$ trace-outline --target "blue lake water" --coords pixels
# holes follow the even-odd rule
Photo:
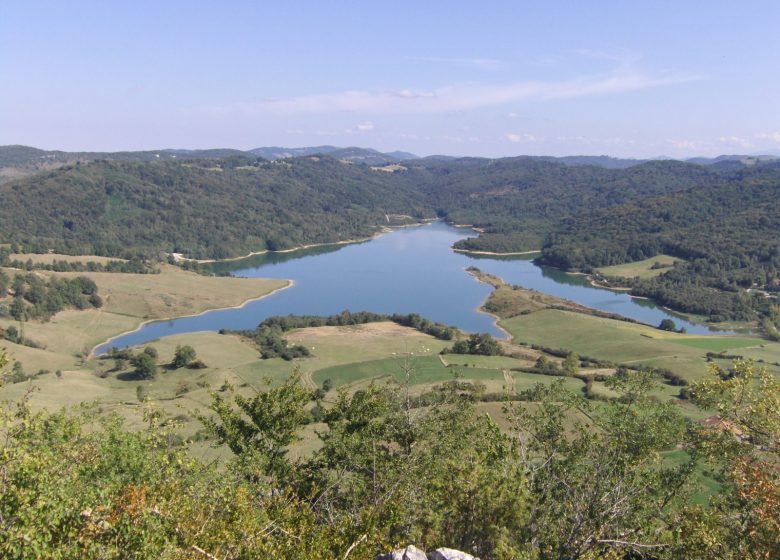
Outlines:
[[[210,311],[198,316],[149,323],[137,331],[123,335],[97,348],[97,353],[105,352],[110,346],[122,347],[140,344],[168,335],[199,331],[216,331],[220,329],[253,329],[268,316],[293,314],[332,315],[343,310],[408,313],[415,312],[431,320],[455,326],[468,332],[488,332],[496,336],[502,336],[492,317],[477,311],[492,288],[473,279],[464,269],[470,265],[500,277],[507,282],[571,300],[589,307],[623,315],[656,326],[663,318],[671,318],[691,333],[707,334],[713,332],[710,328],[683,320],[648,301],[591,286],[584,278],[534,264],[531,257],[489,257],[468,255],[451,251],[452,243],[473,233],[468,230],[453,228],[439,221],[425,226],[400,229],[363,243],[317,248],[289,253],[264,255],[216,265],[214,269],[242,277],[278,278],[294,280],[295,285],[263,299],[252,301],[243,307]]]

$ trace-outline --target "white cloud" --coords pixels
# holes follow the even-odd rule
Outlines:
[[[528,142],[534,142],[538,139],[534,135],[528,134],[508,133],[504,136],[507,140],[513,143]]]
[[[329,114],[346,112],[369,114],[429,114],[468,110],[528,100],[555,100],[630,92],[697,80],[696,76],[658,75],[622,71],[608,75],[584,77],[560,81],[529,81],[506,84],[475,84],[451,85],[424,92],[406,88],[390,91],[348,90],[340,92],[305,95],[281,99],[272,99],[246,104],[204,108],[210,112],[219,114],[234,113],[255,116],[284,116],[308,114]]]
[[[513,112],[509,112],[507,115],[508,118],[513,119],[517,119],[521,118],[521,115],[519,113]]]
[[[366,122],[359,123],[356,127],[358,131],[365,132],[373,130],[375,127],[374,123],[370,121],[364,121]]]
[[[774,131],[776,132],[764,133],[760,133],[756,135],[756,138],[764,140],[769,140],[776,143],[780,143],[780,132]]]
[[[699,143],[693,140],[685,140],[667,139],[666,143],[679,150],[691,150],[695,149],[699,147]]]
[[[752,143],[747,139],[740,137],[731,135],[733,136],[725,136],[719,138],[719,142],[726,145],[739,147],[742,148],[748,148],[752,146]]]

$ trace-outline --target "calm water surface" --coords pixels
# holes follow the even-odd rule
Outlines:
[[[331,315],[343,310],[394,313],[417,313],[431,320],[455,326],[469,332],[488,332],[496,336],[502,336],[491,317],[477,310],[492,289],[474,280],[464,269],[469,266],[476,266],[509,282],[574,301],[592,308],[619,314],[653,325],[668,317],[692,333],[708,334],[714,331],[705,326],[691,323],[667,312],[648,301],[632,298],[626,294],[592,287],[583,277],[572,276],[555,269],[535,265],[530,257],[498,258],[466,255],[452,251],[450,245],[472,232],[437,222],[426,226],[401,229],[364,243],[307,250],[293,253],[265,255],[218,265],[219,270],[231,272],[234,276],[291,279],[296,285],[266,298],[251,302],[243,307],[211,311],[198,316],[149,323],[137,331],[123,335],[97,348],[98,353],[104,352],[111,346],[121,347],[140,344],[168,335],[199,331],[215,331],[221,329],[253,329],[267,316],[292,314]]]

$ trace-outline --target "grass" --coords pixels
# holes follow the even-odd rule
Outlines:
[[[448,354],[443,357],[447,363],[455,365],[465,365],[486,368],[502,369],[504,368],[509,369],[519,367],[528,367],[534,364],[529,360],[520,360],[506,356],[488,356],[470,355]]]
[[[257,349],[240,337],[209,332],[191,333],[169,336],[147,343],[159,352],[159,364],[168,364],[172,359],[177,345],[191,345],[208,367],[195,370],[185,368],[174,370],[161,368],[155,380],[136,380],[129,376],[129,367],[123,371],[113,371],[115,361],[95,358],[86,361],[73,355],[12,345],[16,359],[22,362],[27,373],[33,373],[39,369],[49,369],[52,373],[36,377],[29,383],[10,384],[0,389],[0,400],[16,400],[33,387],[31,402],[32,408],[54,410],[83,403],[96,403],[102,413],[117,413],[132,427],[142,425],[142,407],[135,393],[140,385],[147,392],[150,402],[167,417],[187,416],[182,422],[181,433],[189,437],[201,427],[194,414],[204,411],[211,399],[210,392],[223,386],[226,382],[245,394],[281,383],[299,366],[312,389],[311,372],[350,363],[355,359],[393,361],[404,352],[414,351],[419,359],[433,361],[445,374],[440,379],[449,379],[453,374],[438,361],[437,353],[446,344],[418,331],[391,323],[349,327],[326,327],[319,329],[303,329],[290,333],[290,338],[315,350],[313,357],[290,362],[279,359],[261,360]],[[502,372],[492,371],[492,377],[502,379]],[[58,368],[63,372],[61,378],[53,374]],[[208,449],[205,445],[201,450],[208,457]],[[98,372],[105,372],[106,377],[99,377]],[[63,342],[63,348],[71,342]]]
[[[288,284],[285,280],[226,277],[212,277],[199,275],[170,265],[162,265],[160,274],[144,275],[108,273],[62,273],[71,277],[83,275],[89,276],[97,283],[99,291],[104,300],[104,311],[145,319],[160,319],[200,313],[207,310],[241,305],[247,300],[263,296]]]
[[[326,368],[316,371],[313,376],[314,381],[319,385],[326,379],[331,379],[336,387],[347,385],[369,378],[376,378],[389,377],[398,382],[402,382],[406,380],[404,367],[408,367],[412,373],[410,379],[411,384],[427,384],[446,381],[453,379],[457,370],[463,373],[463,379],[478,380],[503,380],[503,373],[498,369],[475,368],[446,368],[436,356],[410,356],[408,357],[395,357],[364,362],[359,362]]]
[[[690,502],[694,504],[705,506],[709,503],[709,499],[720,491],[722,486],[707,469],[706,463],[700,463],[695,467],[693,483],[694,487]],[[675,450],[663,454],[664,465],[667,467],[674,467],[681,466],[689,460],[689,456],[687,452],[683,450]]]
[[[439,340],[415,330],[389,322],[383,322],[354,326],[308,328],[295,331],[287,336],[288,342],[307,346],[316,357],[318,369],[332,365],[367,361],[395,355],[437,355],[442,349],[451,345],[450,341]]]
[[[678,344],[713,352],[723,352],[729,350],[757,346],[767,342],[763,339],[748,337],[724,337],[710,336],[712,337],[694,338],[676,338],[668,339]]]
[[[598,268],[597,271],[603,275],[609,277],[637,278],[645,279],[652,278],[660,275],[669,270],[672,265],[681,259],[671,256],[662,254],[651,258],[630,263]],[[659,263],[666,266],[662,268],[652,268],[655,263]]]
[[[581,392],[584,386],[583,382],[577,378],[552,376],[522,372],[511,372],[511,376],[514,381],[513,385],[517,393],[534,388],[538,383],[546,384],[550,384],[556,381],[563,380],[563,385],[565,389],[577,393]]]
[[[762,341],[758,339],[728,336],[703,338],[690,335],[671,333],[663,333],[652,327],[565,311],[549,309],[504,320],[500,324],[513,336],[516,341],[568,349],[580,354],[621,363],[642,364],[655,367],[667,368],[691,380],[700,378],[708,372],[705,357],[706,350],[736,348]],[[775,347],[780,351],[780,345],[772,342],[765,345]]]
[[[287,285],[287,281],[279,280],[201,276],[169,265],[162,265],[160,274],[146,275],[114,273],[79,273],[35,272],[47,277],[63,277],[88,276],[95,281],[104,303],[103,308],[80,311],[68,310],[58,313],[48,322],[29,322],[24,324],[25,337],[45,347],[45,352],[57,354],[57,357],[39,353],[29,353],[24,347],[3,341],[2,346],[7,349],[12,359],[21,361],[27,369],[37,369],[47,362],[57,361],[63,367],[77,370],[79,357],[88,354],[90,349],[112,337],[136,328],[146,320],[162,319],[200,313],[206,310],[240,305],[250,299],[261,297]],[[8,318],[0,319],[0,328],[19,324]],[[19,271],[12,269],[5,269],[11,276]]]

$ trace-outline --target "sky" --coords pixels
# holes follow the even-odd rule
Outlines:
[[[0,0],[0,144],[25,144],[47,149],[106,151],[142,149],[336,145],[408,151],[421,155],[439,154],[484,156],[605,154],[620,157],[689,157],[698,155],[780,153],[780,3],[776,1],[677,0],[465,1],[244,1]]]

